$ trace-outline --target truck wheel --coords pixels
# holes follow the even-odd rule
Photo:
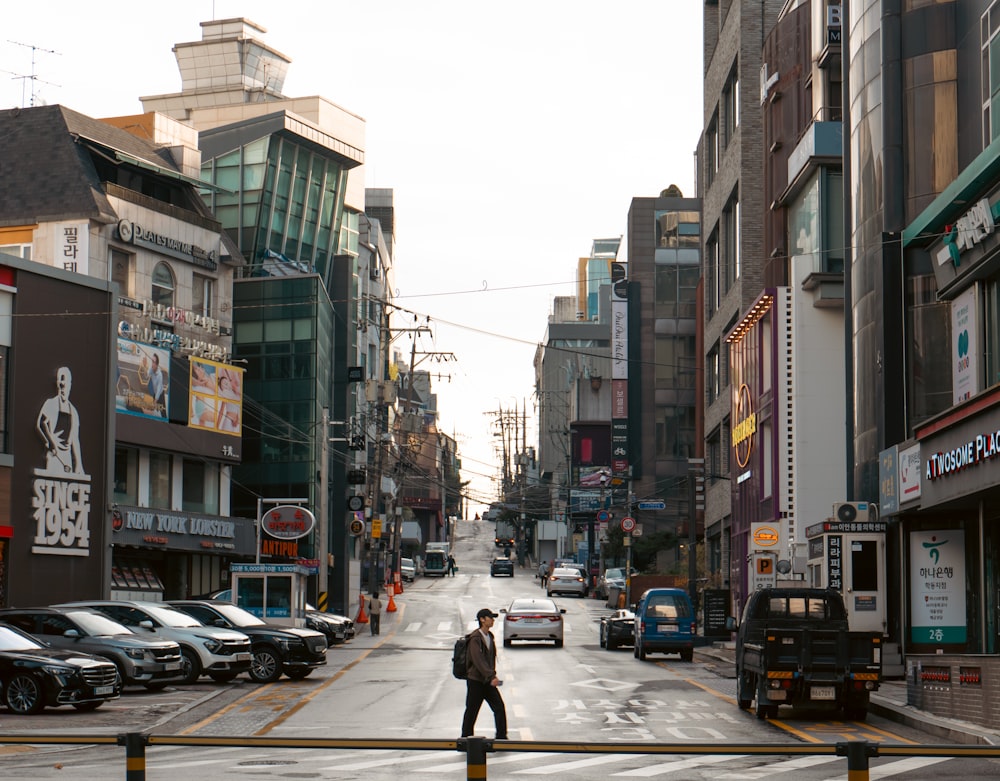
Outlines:
[[[645,661],[647,657],[646,652],[643,646],[639,645],[638,648],[638,658],[643,661]]]
[[[749,710],[753,702],[754,692],[754,682],[751,675],[737,670],[737,699],[738,707],[742,710]]]

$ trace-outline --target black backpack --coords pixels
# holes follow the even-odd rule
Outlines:
[[[467,671],[468,658],[467,653],[468,644],[470,637],[467,635],[458,638],[455,643],[453,652],[452,663],[452,671],[455,678],[464,680],[468,678]]]

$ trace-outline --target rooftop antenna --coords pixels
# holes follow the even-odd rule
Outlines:
[[[20,46],[31,49],[31,71],[30,75],[14,74],[15,78],[20,78],[22,81],[22,107],[24,102],[24,89],[29,79],[32,83],[30,106],[35,107],[36,94],[34,84],[38,82],[58,87],[59,85],[38,78],[35,72],[36,60],[36,53],[40,52],[52,54],[61,55],[61,53],[56,51],[43,48],[35,45],[22,43],[8,39],[8,42]]]

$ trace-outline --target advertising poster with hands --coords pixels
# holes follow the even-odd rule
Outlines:
[[[240,435],[242,427],[242,400],[243,370],[229,365],[204,359],[192,357],[190,361],[190,395],[188,424],[192,427],[216,431],[227,434]]]

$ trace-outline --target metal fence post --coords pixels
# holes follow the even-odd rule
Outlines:
[[[483,737],[477,736],[471,736],[466,739],[467,767],[467,777],[468,781],[481,781],[487,778],[486,756],[489,745],[489,741]]]
[[[146,768],[145,749],[147,742],[147,736],[141,733],[128,733],[118,736],[118,744],[126,747],[126,781],[146,781]]]
[[[869,758],[878,756],[878,746],[864,741],[851,741],[837,744],[837,755],[846,756],[848,761],[848,781],[869,781]]]

